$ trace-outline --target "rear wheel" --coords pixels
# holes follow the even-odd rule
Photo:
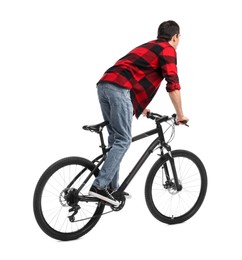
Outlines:
[[[94,180],[94,176],[91,177],[78,195],[76,191],[94,168],[95,164],[83,158],[77,157],[68,157],[58,161],[49,167],[43,174],[37,184],[34,194],[33,207],[36,220],[42,230],[51,237],[60,240],[71,240],[76,239],[84,235],[94,227],[100,218],[103,212],[105,206],[100,202],[87,202],[78,200],[78,196],[87,196],[91,185]],[[75,215],[75,220],[79,220],[76,222],[68,216],[72,215],[74,210],[78,210]],[[79,176],[75,182],[71,186],[67,188],[68,185],[78,174]]]
[[[169,224],[175,224],[183,222],[192,217],[199,209],[205,197],[207,188],[207,176],[205,168],[200,159],[193,153],[183,150],[177,150],[172,152],[172,155],[174,159],[179,183],[182,187],[182,191],[177,191],[172,172],[168,154],[158,160],[151,169],[147,178],[145,188],[145,195],[147,206],[154,217],[163,222]],[[170,177],[167,177],[167,170]]]

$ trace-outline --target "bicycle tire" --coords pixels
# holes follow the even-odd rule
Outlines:
[[[189,219],[198,211],[204,200],[207,189],[207,175],[206,170],[201,160],[194,154],[185,150],[176,150],[172,152],[172,157],[174,158],[178,177],[178,179],[183,188],[180,192],[175,191],[174,188],[168,188],[166,184],[166,179],[164,171],[165,164],[169,166],[169,160],[170,156],[167,154],[156,161],[148,174],[145,186],[145,199],[149,210],[154,217],[160,221],[169,224],[176,224],[181,223]]]
[[[79,157],[68,157],[59,160],[50,166],[43,174],[40,178],[37,184],[34,192],[33,205],[34,214],[37,222],[41,229],[49,236],[55,239],[64,241],[77,239],[90,231],[98,222],[103,212],[105,205],[101,201],[97,203],[91,202],[90,203],[84,202],[78,202],[83,204],[78,212],[78,217],[83,217],[84,220],[77,222],[70,222],[68,217],[70,206],[64,204],[64,200],[61,195],[62,189],[66,187],[67,183],[74,177],[77,172],[79,173],[81,169],[87,168],[86,173],[90,173],[94,168],[95,164],[86,159]],[[85,186],[87,192],[89,191],[89,187],[94,179],[92,176],[88,183],[89,185]],[[84,172],[80,177],[80,178],[84,176]],[[75,174],[73,169],[76,169]],[[62,222],[63,217],[63,224]]]

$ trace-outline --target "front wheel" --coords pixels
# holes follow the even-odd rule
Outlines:
[[[43,174],[37,184],[34,194],[33,205],[35,217],[41,229],[48,235],[53,238],[60,240],[71,240],[79,238],[91,230],[96,225],[102,214],[105,206],[100,202],[81,201],[78,199],[82,196],[88,196],[88,192],[95,177],[93,174],[87,182],[87,177],[95,167],[95,164],[83,158],[77,157],[68,157],[58,161],[49,167]],[[85,183],[79,194],[75,191],[84,183]],[[69,217],[75,211],[75,219]]]
[[[193,153],[183,150],[172,151],[172,156],[174,160],[177,173],[178,181],[182,188],[181,191],[177,191],[170,163],[170,156],[167,154],[156,161],[156,162],[151,169],[147,178],[145,186],[145,196],[147,205],[152,215],[160,221],[169,224],[176,224],[184,222],[193,216],[198,210],[202,204],[206,194],[207,186],[207,176],[205,168],[200,159]]]

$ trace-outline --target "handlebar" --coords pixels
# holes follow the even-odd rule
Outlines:
[[[190,126],[186,123],[188,122],[187,120],[181,121],[180,120],[178,124],[177,122],[176,119],[177,115],[175,114],[173,114],[173,115],[169,117],[170,116],[163,116],[159,114],[151,112],[148,112],[147,114],[147,118],[151,119],[156,121],[156,123],[160,123],[169,121],[170,120],[174,121],[175,126],[176,125],[180,125],[179,124],[180,123],[187,126],[188,127]]]

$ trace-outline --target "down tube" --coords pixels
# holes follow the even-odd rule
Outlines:
[[[126,178],[121,185],[118,190],[119,192],[123,192],[131,181],[136,174],[147,159],[149,156],[154,150],[160,142],[159,137],[155,139],[150,145],[142,156],[132,170]]]

